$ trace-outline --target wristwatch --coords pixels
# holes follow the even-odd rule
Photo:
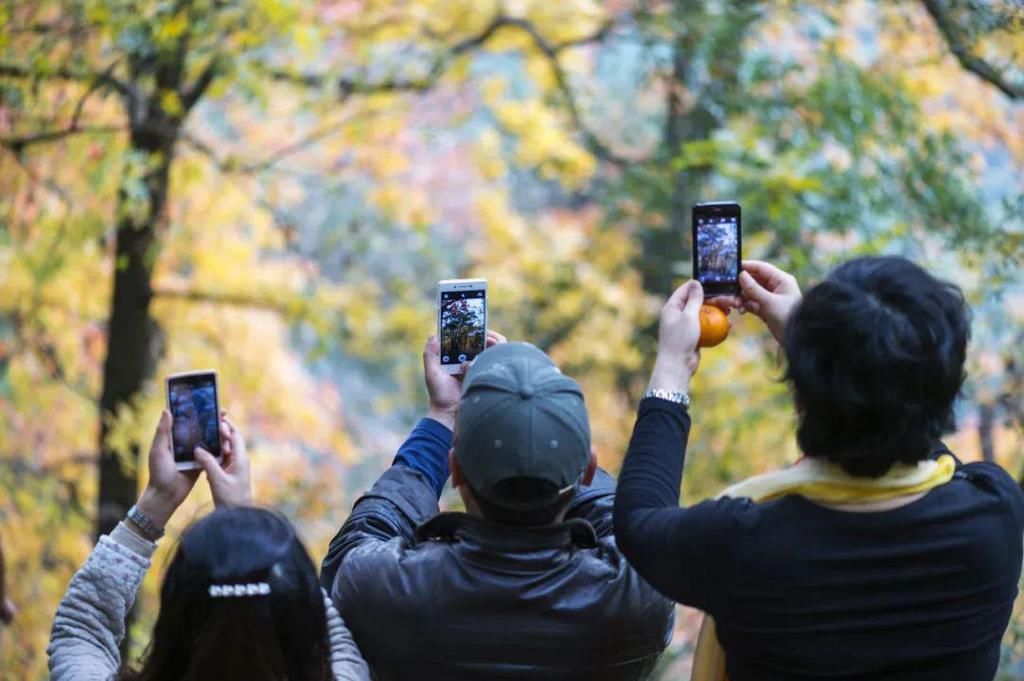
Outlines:
[[[159,526],[146,514],[133,505],[129,510],[127,514],[127,520],[138,529],[141,535],[146,539],[150,541],[155,542],[164,535],[164,528]]]
[[[690,405],[690,398],[687,393],[679,391],[672,391],[660,389],[649,389],[643,394],[642,398],[656,398],[680,404],[683,409],[688,409]]]

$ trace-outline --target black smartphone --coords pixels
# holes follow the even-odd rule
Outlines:
[[[185,372],[166,377],[168,409],[172,417],[172,449],[177,468],[182,471],[201,467],[194,459],[194,450],[198,445],[210,452],[219,462],[222,458],[219,425],[220,415],[215,372],[211,370]]]
[[[693,278],[701,282],[706,296],[739,294],[738,280],[741,264],[741,206],[735,202],[705,202],[695,204],[692,209],[693,257]]]

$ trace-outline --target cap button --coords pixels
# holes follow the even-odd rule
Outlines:
[[[534,389],[532,385],[525,385],[520,387],[519,392],[522,399],[527,399],[531,398],[534,394]]]

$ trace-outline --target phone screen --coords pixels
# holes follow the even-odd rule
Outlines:
[[[706,293],[733,293],[738,291],[738,278],[740,267],[740,216],[738,204],[719,204],[710,206],[700,205],[694,207],[693,216],[694,248],[694,278],[700,281]]]
[[[201,446],[217,458],[221,456],[219,429],[219,410],[215,375],[211,373],[177,377],[169,380],[168,387],[169,409],[173,418],[172,433],[173,454],[176,461],[193,461],[195,447]]]
[[[486,319],[486,291],[481,289],[441,291],[440,307],[441,365],[457,365],[467,361],[471,361],[485,349]]]

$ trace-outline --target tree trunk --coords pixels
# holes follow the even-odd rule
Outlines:
[[[991,404],[984,403],[979,405],[979,420],[978,431],[981,451],[983,460],[991,462],[995,461],[994,441],[995,409]]]
[[[642,236],[642,256],[641,268],[644,286],[647,291],[660,296],[669,295],[674,279],[680,276],[690,277],[686,261],[689,250],[690,211],[692,204],[700,200],[701,190],[708,177],[708,169],[683,168],[672,172],[669,190],[669,220],[666,228],[646,230]],[[694,38],[685,36],[677,39],[673,52],[672,86],[668,92],[662,150],[656,162],[670,166],[680,154],[685,143],[709,138],[717,126],[715,120],[701,104],[684,101],[683,95],[691,78]]]
[[[108,327],[108,350],[104,365],[103,386],[100,402],[100,470],[97,536],[109,533],[124,516],[137,497],[137,482],[134,467],[121,465],[123,455],[132,463],[138,460],[138,448],[119,454],[110,442],[112,421],[122,407],[129,406],[153,374],[162,348],[160,329],[149,313],[152,291],[152,273],[158,249],[156,234],[162,220],[168,191],[169,173],[178,124],[162,116],[158,107],[149,108],[155,113],[134,127],[131,134],[131,152],[149,161],[141,178],[145,199],[130,197],[123,185],[119,192],[114,283]],[[134,181],[132,177],[125,177],[126,183]],[[133,173],[130,165],[126,173]]]

